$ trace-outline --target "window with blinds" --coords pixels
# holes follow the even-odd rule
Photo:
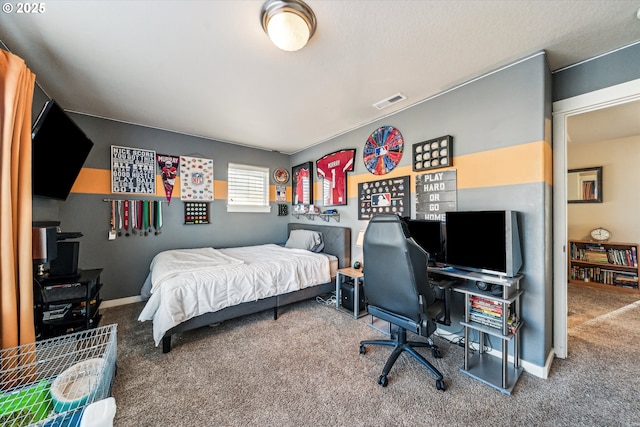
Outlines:
[[[228,166],[228,177],[227,212],[270,212],[269,197],[269,169],[261,167],[229,163]]]

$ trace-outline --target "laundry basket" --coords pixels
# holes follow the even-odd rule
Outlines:
[[[116,372],[117,346],[117,325],[113,324],[20,346],[6,349],[0,351],[0,426],[13,427],[32,426],[55,427],[79,427],[84,408],[94,402],[110,396],[112,383]]]

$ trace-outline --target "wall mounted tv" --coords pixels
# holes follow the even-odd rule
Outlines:
[[[32,133],[32,177],[33,195],[60,200],[66,200],[77,177],[92,147],[93,143],[66,113],[55,100],[51,100],[46,103],[33,126]]]
[[[444,251],[444,239],[441,221],[429,220],[416,220],[408,219],[407,224],[410,236],[419,245],[429,254],[429,263],[445,262]]]
[[[446,212],[445,236],[446,264],[462,269],[511,277],[517,275],[522,265],[522,259],[517,212],[508,211],[472,211]]]

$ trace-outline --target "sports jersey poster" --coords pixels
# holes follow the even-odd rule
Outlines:
[[[347,171],[353,171],[355,154],[356,149],[348,149],[335,152],[327,155],[316,161],[317,174],[322,179],[323,202],[324,206],[347,205]]]
[[[407,217],[411,216],[410,201],[410,176],[402,176],[404,177],[390,178],[376,181],[372,181],[358,184],[358,196],[359,200],[358,217],[359,220],[366,220],[370,219],[376,214],[396,214],[402,217]]]
[[[161,175],[163,184],[165,191],[167,202],[170,204],[171,199],[176,177],[178,173],[179,157],[161,154],[157,154],[157,163],[161,170]]]
[[[308,205],[313,204],[313,162],[307,162],[292,168],[292,205]]]
[[[184,156],[180,156],[179,170],[181,187],[181,200],[193,201],[214,200],[214,177],[213,160],[208,159]]]

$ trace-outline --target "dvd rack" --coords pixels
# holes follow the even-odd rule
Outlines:
[[[464,363],[460,371],[506,394],[511,394],[523,370],[520,364],[520,331],[523,326],[520,311],[520,301],[523,291],[519,287],[524,275],[509,277],[470,271],[448,267],[428,267],[429,276],[435,280],[443,277],[458,279],[452,291],[464,294],[464,318],[460,323],[464,330]],[[501,342],[501,349],[488,351],[485,342],[488,336],[498,338]],[[477,351],[472,351],[471,344],[472,334],[475,330],[477,334]],[[481,282],[492,285],[492,291],[483,290],[477,285]]]

